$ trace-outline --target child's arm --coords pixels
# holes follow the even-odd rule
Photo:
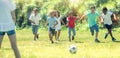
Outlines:
[[[83,14],[79,20],[79,23],[86,15],[84,13],[84,16]]]
[[[39,16],[39,25],[41,21],[41,19],[40,14]]]
[[[16,20],[15,11],[12,11],[11,13],[13,21],[16,22]]]
[[[36,23],[30,19],[29,21],[34,24]]]
[[[32,20],[32,13],[29,18],[29,21],[34,24],[36,23],[33,21]]]
[[[115,14],[112,14],[114,18],[114,19],[116,22],[117,18]]]
[[[63,20],[64,19],[59,20],[66,26],[66,25]]]
[[[45,28],[47,26],[48,22],[46,19]]]
[[[56,22],[53,27],[54,29],[55,27],[58,23],[57,19]]]
[[[104,20],[102,16],[98,17],[100,18],[100,21],[103,25]]]

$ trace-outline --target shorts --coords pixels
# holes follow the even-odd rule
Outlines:
[[[13,35],[15,34],[15,30],[10,30],[12,31],[2,32],[0,30],[0,36],[4,36],[6,32],[8,36]]]
[[[112,23],[111,25],[105,24],[104,26],[108,29],[112,29]]]
[[[37,34],[38,32],[38,30],[39,26],[37,25],[32,25],[32,30],[33,34]]]
[[[97,32],[99,32],[99,29],[97,24],[93,25],[91,28],[90,26],[90,31],[93,36],[94,34],[94,30]]]
[[[54,35],[55,33],[55,29],[54,29],[50,27],[48,28],[49,34],[50,34]]]

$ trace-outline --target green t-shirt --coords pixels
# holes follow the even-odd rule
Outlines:
[[[88,14],[87,12],[88,21],[89,27],[93,26],[93,25],[97,24],[96,20],[99,15],[97,12],[93,13],[89,12]]]
[[[48,17],[47,19],[48,23],[48,27],[53,27],[53,26],[56,22],[56,18],[54,17]]]

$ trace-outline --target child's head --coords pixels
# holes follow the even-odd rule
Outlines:
[[[50,17],[54,17],[55,15],[55,11],[53,10],[51,11],[50,11],[49,15]]]
[[[96,6],[92,5],[90,7],[91,12],[95,12],[95,7]]]
[[[73,15],[73,11],[70,11],[68,14],[69,17],[72,17]]]
[[[55,15],[56,17],[60,17],[60,12],[59,11],[55,11]]]
[[[105,6],[103,9],[103,13],[106,14],[108,10]]]
[[[38,13],[38,9],[36,8],[34,8],[33,11],[34,14],[37,14]]]

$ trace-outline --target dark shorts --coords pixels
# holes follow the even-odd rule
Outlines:
[[[104,26],[108,29],[112,29],[112,23],[111,25],[105,24]]]
[[[4,36],[6,32],[8,36],[13,35],[15,34],[15,30],[11,30],[11,31],[4,32],[0,32],[0,36]]]
[[[91,28],[90,26],[90,31],[93,36],[94,34],[94,30],[97,32],[99,32],[99,29],[97,24],[93,25]]]
[[[38,32],[38,30],[39,26],[37,25],[32,25],[32,30],[33,34],[37,34]]]
[[[55,33],[55,29],[54,29],[50,27],[47,29],[49,30],[49,34],[50,34],[54,35]]]

